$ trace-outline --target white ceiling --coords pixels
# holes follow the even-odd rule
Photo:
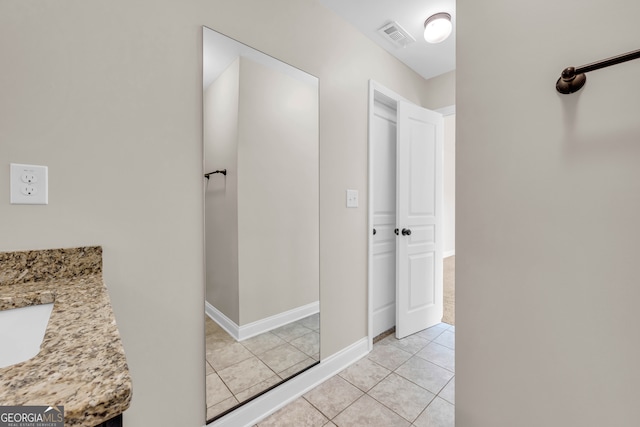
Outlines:
[[[455,37],[456,23],[455,0],[318,0],[325,6],[343,18],[366,36],[417,72],[426,79],[431,78],[455,69]],[[431,15],[439,12],[446,12],[452,15],[453,33],[449,38],[440,44],[429,44],[423,38],[424,22]],[[382,37],[377,31],[391,21],[395,21],[415,38],[415,42],[404,48],[398,47]]]

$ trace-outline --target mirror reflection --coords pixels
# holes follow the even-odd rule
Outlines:
[[[203,121],[205,184],[205,234],[206,301],[205,306],[207,420],[212,421],[319,362],[319,212],[318,79],[205,27],[203,33]]]

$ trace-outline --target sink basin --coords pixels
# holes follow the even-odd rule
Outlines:
[[[49,303],[5,310],[0,310],[0,368],[7,367],[27,360],[39,354],[40,348],[53,307],[53,303]]]

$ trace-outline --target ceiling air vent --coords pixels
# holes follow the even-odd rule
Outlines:
[[[416,40],[403,28],[396,22],[390,22],[378,30],[378,33],[382,35],[386,39],[393,44],[400,47],[405,47],[412,43]]]

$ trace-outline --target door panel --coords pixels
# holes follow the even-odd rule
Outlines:
[[[413,245],[416,244],[435,244],[435,226],[433,225],[419,226],[415,225],[411,227],[412,233],[409,237],[409,244]]]
[[[411,118],[411,134],[408,139],[409,188],[410,188],[408,218],[409,220],[416,219],[416,223],[422,223],[422,218],[426,215],[435,216],[435,177],[434,173],[436,166],[436,149],[435,144],[436,126],[430,123],[424,123]]]
[[[431,305],[435,303],[435,296],[433,291],[433,287],[424,286],[424,284],[434,280],[434,258],[433,254],[428,253],[424,254],[414,255],[409,257],[410,278],[408,282],[409,286],[409,313],[422,310],[423,307]]]
[[[442,317],[442,188],[443,122],[442,115],[399,100],[397,112],[397,181],[396,185],[397,205],[397,225],[400,230],[411,230],[406,235],[400,234],[397,239],[396,286],[396,337],[402,338],[440,322]]]
[[[396,176],[396,112],[385,105],[380,103],[374,103],[372,142],[372,180],[375,191],[372,197],[373,217],[373,228],[377,231],[373,236],[372,253],[373,262],[372,281],[372,318],[373,337],[395,326],[396,314],[396,237],[394,232],[396,225],[396,188],[395,184]]]

